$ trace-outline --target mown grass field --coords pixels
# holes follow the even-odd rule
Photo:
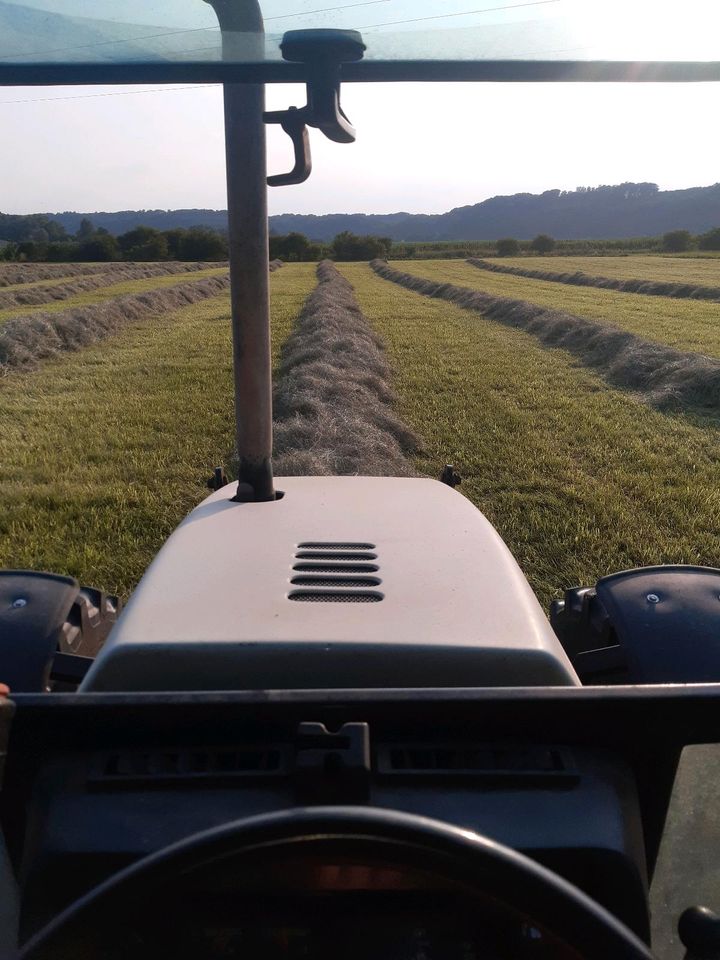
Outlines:
[[[536,304],[620,327],[646,339],[670,345],[678,349],[696,352],[720,358],[720,303],[677,299],[571,285],[490,272],[461,261],[390,261],[394,268],[418,276],[484,291],[493,295],[529,301]]]
[[[81,306],[86,306],[124,295],[137,294],[184,284],[207,277],[224,275],[228,272],[226,267],[214,267],[203,270],[138,279],[114,281],[112,274],[107,275],[108,282],[106,286],[67,297],[61,300],[55,300],[37,305],[18,305],[0,310],[0,323],[14,317],[27,315],[33,312],[57,312]],[[31,286],[54,286],[58,281],[46,281],[39,283]],[[4,291],[22,289],[18,286],[2,288]],[[29,288],[29,284],[21,286],[23,290]],[[79,279],[73,276],[68,282]]]
[[[564,351],[542,347],[534,338],[447,303],[412,293],[375,275],[365,263],[339,266],[356,288],[358,303],[387,344],[402,419],[422,438],[423,452],[414,462],[419,471],[436,477],[445,462],[454,462],[465,477],[461,490],[495,522],[544,603],[571,584],[590,583],[609,570],[661,561],[720,565],[720,439],[715,422],[656,412],[582,367]],[[134,323],[95,346],[42,363],[29,373],[13,372],[0,381],[0,565],[54,569],[127,595],[163,541],[186,512],[207,493],[203,483],[216,463],[227,461],[233,439],[228,297],[223,295],[162,316]],[[525,299],[634,328],[644,337],[658,337],[659,323],[684,328],[684,344],[720,354],[720,337],[709,319],[697,316],[718,306],[582,288],[487,273],[459,262],[405,262],[399,269]],[[287,265],[271,275],[275,359],[315,281],[315,264]],[[201,278],[200,272],[130,282],[131,293]],[[118,283],[85,295],[91,303],[118,293]],[[48,310],[46,304],[21,311]]]
[[[0,380],[0,567],[50,569],[127,596],[164,540],[185,514],[208,493],[204,484],[216,463],[227,462],[234,440],[228,295],[224,295],[129,327],[97,345],[44,362],[29,373],[13,373]],[[303,301],[315,283],[314,264],[289,265],[271,275],[274,350],[276,358]],[[179,282],[199,275],[155,279]]]
[[[624,279],[634,279],[664,281],[712,286],[720,286],[720,258],[683,258],[664,255],[639,255],[620,257],[611,256],[591,257],[553,255],[548,257],[529,257],[493,258],[493,262],[530,269],[558,272],[582,272],[590,275]]]
[[[424,454],[416,460],[419,471],[437,476],[445,462],[453,462],[464,477],[461,490],[487,514],[511,548],[544,605],[564,587],[593,581],[612,570],[654,563],[699,563],[720,567],[720,497],[717,480],[720,463],[720,436],[714,426],[653,411],[627,394],[613,389],[562,351],[541,347],[532,336],[494,323],[451,304],[415,294],[376,276],[367,265],[341,265],[340,270],[353,284],[361,308],[387,342],[402,417],[424,440]]]

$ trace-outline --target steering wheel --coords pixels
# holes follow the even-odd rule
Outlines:
[[[138,916],[150,914],[161,893],[203,877],[212,878],[229,865],[246,883],[256,869],[289,856],[295,864],[341,850],[344,857],[373,857],[384,865],[402,865],[421,872],[430,882],[476,903],[527,918],[554,943],[562,945],[559,954],[542,952],[543,957],[559,955],[586,960],[653,960],[646,945],[607,911],[562,878],[524,856],[485,837],[428,818],[384,809],[352,807],[316,807],[289,810],[236,821],[195,835],[150,855],[116,874],[71,905],[23,946],[20,960],[73,960],[114,955],[109,947],[131,931]]]

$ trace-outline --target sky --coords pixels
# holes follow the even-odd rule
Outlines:
[[[312,129],[313,174],[306,184],[269,190],[270,213],[391,212],[399,211],[436,213],[497,195],[647,180],[669,189],[712,184],[720,180],[720,127],[715,120],[720,108],[720,84],[369,84],[344,84],[343,107],[358,131],[355,145],[337,145]],[[0,88],[3,147],[0,151],[0,211],[11,213],[226,206],[221,88],[215,86],[145,87]],[[363,26],[369,57],[392,51],[430,56],[435,49],[487,55],[582,57],[602,54],[718,57],[720,0],[595,0],[371,0],[261,0],[268,30],[305,26]],[[197,45],[214,19],[210,6],[189,0],[13,0],[41,10],[112,19],[115,27],[122,21],[188,28],[150,43]],[[279,173],[292,167],[291,143],[278,127],[268,130],[268,170]],[[271,85],[266,89],[269,110],[304,104],[303,87]],[[66,57],[94,55],[85,45]],[[49,48],[57,59],[56,42],[51,35]],[[43,45],[33,36],[33,53]],[[268,41],[277,56],[277,41]]]
[[[559,84],[527,85],[457,84],[347,84],[343,89],[343,107],[358,131],[355,145],[331,144],[316,129],[311,131],[314,167],[310,180],[303,185],[269,189],[270,213],[389,212],[441,212],[495,195],[631,181],[653,181],[665,190],[720,182],[720,126],[713,119],[720,108],[720,84],[664,85]],[[0,159],[0,211],[9,213],[196,207],[226,207],[221,89],[214,87],[176,89],[75,87],[71,88],[1,88],[0,113],[4,135]],[[279,172],[292,167],[290,142],[280,130],[270,128],[268,146],[268,172]],[[268,87],[269,109],[304,103],[302,87]]]

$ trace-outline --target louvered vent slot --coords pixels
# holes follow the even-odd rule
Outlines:
[[[373,603],[380,602],[383,598],[381,593],[365,590],[356,592],[338,591],[305,590],[292,592],[288,595],[290,600],[298,602],[327,603]]]
[[[223,780],[230,778],[285,775],[289,768],[287,747],[279,746],[181,750],[132,751],[114,752],[103,757],[96,765],[89,780],[97,786],[116,784],[123,785],[175,783],[179,781],[196,781]]]
[[[373,563],[349,563],[345,564],[341,563],[313,562],[301,562],[293,565],[293,571],[310,572],[321,574],[334,573],[368,573],[377,572],[379,569],[378,565]]]
[[[379,573],[379,564],[366,561],[377,561],[375,543],[355,541],[304,541],[297,545],[293,573],[305,573],[304,577],[295,575],[291,579],[292,586],[307,588],[291,590],[288,594],[288,599],[302,603],[376,603],[383,599],[383,593],[367,588],[379,586],[382,582],[378,576],[360,576],[356,574]]]
[[[386,774],[434,776],[451,775],[510,778],[527,778],[534,781],[540,778],[561,779],[574,778],[578,775],[572,757],[566,748],[550,746],[522,747],[495,745],[479,745],[475,746],[459,745],[392,745],[380,747],[378,751],[378,771]]]
[[[368,552],[334,551],[334,552],[315,550],[299,550],[295,555],[297,559],[312,559],[320,561],[335,561],[342,560],[353,561],[373,560],[377,559],[376,553]]]
[[[375,544],[371,543],[353,542],[303,542],[298,545],[299,549],[326,550],[371,550],[375,549]]]
[[[340,576],[306,576],[293,577],[291,583],[295,585],[319,587],[370,587],[379,585],[381,581],[377,577],[356,576],[358,577]]]

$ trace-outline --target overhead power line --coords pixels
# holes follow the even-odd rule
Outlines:
[[[476,9],[465,11],[399,20],[366,25],[357,28],[361,30],[387,26],[401,25],[428,21],[432,21],[492,12],[502,11],[525,7],[530,7],[561,2],[563,0],[528,0],[525,2],[488,8]]]
[[[123,96],[127,96],[184,91],[191,89],[198,89],[214,87],[219,84],[208,83],[175,87],[163,87],[124,91],[117,91],[105,93],[39,98],[34,98],[10,100],[0,100],[0,105],[52,102]]]
[[[112,39],[68,46],[63,48],[20,53],[0,54],[0,61],[22,58],[60,54],[68,51],[122,44],[130,44],[144,41],[204,32],[219,32],[218,24],[209,27],[199,28],[190,28],[116,39]],[[361,7],[371,6],[383,3],[393,2],[393,0],[361,0],[363,1],[344,5],[287,14],[264,18],[264,22],[289,19],[339,11]]]
[[[217,26],[199,28],[191,28],[110,40],[98,41],[61,48],[20,53],[10,53],[0,54],[0,62],[27,58],[62,54],[69,51],[123,44],[131,44],[149,40],[206,32],[219,31]],[[520,8],[558,3],[563,0],[525,0],[525,2],[428,16],[404,19],[360,26],[359,30],[441,20]],[[395,0],[362,0],[360,2],[274,16],[265,18],[265,22],[306,17],[393,2]],[[201,47],[184,53],[213,49],[209,47]]]

